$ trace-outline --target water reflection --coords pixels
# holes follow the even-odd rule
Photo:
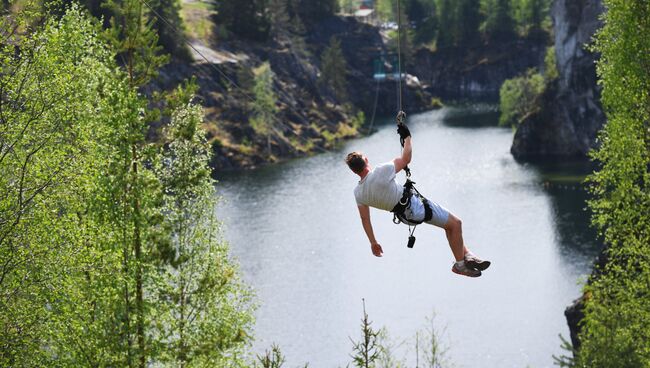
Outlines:
[[[538,172],[538,181],[551,200],[556,235],[562,256],[571,258],[573,263],[579,262],[586,266],[590,266],[600,252],[603,246],[602,240],[598,237],[596,229],[591,226],[590,219],[590,212],[587,206],[587,202],[591,197],[586,188],[585,180],[587,176],[593,172],[595,167],[592,163],[584,161],[567,161],[563,162],[540,162],[528,165]]]

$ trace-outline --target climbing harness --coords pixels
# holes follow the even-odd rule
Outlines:
[[[396,225],[402,223],[409,225],[409,236],[407,246],[409,248],[413,248],[416,239],[414,233],[417,225],[431,220],[433,215],[433,211],[427,200],[415,187],[415,182],[411,180],[411,173],[410,169],[407,165],[404,169],[406,176],[406,180],[403,187],[402,196],[398,202],[391,211],[394,214],[393,221]],[[425,212],[423,220],[416,220],[407,218],[405,211],[411,206],[412,200],[418,200],[422,202]],[[404,125],[405,123],[406,114],[402,111],[400,111],[397,116],[397,126]],[[403,148],[404,144],[404,139],[400,138],[400,142]]]
[[[411,172],[408,164],[404,169],[406,176],[406,180],[403,189],[402,197],[391,211],[394,214],[393,221],[396,225],[402,223],[409,225],[409,236],[407,246],[409,248],[413,248],[416,239],[413,235],[418,224],[432,220],[433,211],[427,200],[414,186],[415,182],[411,180]],[[406,126],[406,114],[403,110],[402,101],[402,87],[401,48],[401,17],[400,0],[397,0],[397,6],[398,22],[397,26],[398,36],[397,40],[398,54],[398,82],[397,86],[398,104],[398,112],[396,118],[398,129],[402,126]],[[424,207],[425,215],[421,221],[408,219],[405,213],[410,206],[413,199],[421,201]],[[404,139],[400,136],[400,145],[404,147]]]

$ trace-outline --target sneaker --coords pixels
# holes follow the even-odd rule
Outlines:
[[[452,272],[456,273],[457,274],[466,276],[471,277],[478,277],[482,275],[481,271],[474,269],[468,267],[464,261],[460,262],[455,262],[452,267]]]
[[[470,268],[475,269],[480,271],[484,271],[485,270],[490,266],[491,262],[486,260],[481,259],[475,255],[469,253],[464,256],[465,264]]]

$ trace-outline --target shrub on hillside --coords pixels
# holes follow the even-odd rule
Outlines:
[[[518,125],[522,118],[535,109],[535,100],[544,90],[545,86],[544,77],[531,68],[525,75],[506,80],[500,88],[500,113],[499,124],[503,126],[509,125],[514,126]]]

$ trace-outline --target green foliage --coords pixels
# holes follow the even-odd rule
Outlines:
[[[283,354],[280,349],[277,345],[273,344],[271,347],[271,350],[266,350],[263,355],[258,355],[257,359],[261,367],[262,368],[281,368],[284,364],[286,360]]]
[[[614,367],[650,367],[649,331],[650,319],[650,208],[650,89],[650,39],[646,36],[650,31],[650,3],[643,1],[605,0],[607,11],[604,17],[604,27],[597,33],[594,51],[602,53],[596,69],[602,86],[602,102],[609,121],[599,136],[600,148],[593,152],[593,159],[600,163],[600,170],[590,177],[594,199],[588,204],[593,212],[592,221],[602,234],[607,245],[607,264],[586,286],[585,316],[580,337],[581,344],[575,359],[575,366]]]
[[[148,108],[150,102],[136,90],[148,74],[127,66],[139,64],[126,60],[127,74],[118,68],[108,47],[99,41],[94,26],[74,4],[58,21],[51,17],[32,35],[1,43],[0,108],[0,284],[3,296],[0,300],[0,365],[16,367],[49,366],[67,367],[94,366],[142,367],[161,364],[199,366],[237,364],[236,357],[249,339],[247,332],[251,325],[250,292],[240,283],[235,265],[230,261],[214,215],[214,192],[207,165],[209,152],[201,130],[201,110],[187,101],[193,88],[181,90],[168,102],[172,113],[165,146],[146,141],[149,122],[161,113]],[[139,57],[153,52],[136,48],[137,43],[121,49],[126,58],[130,50],[138,50]],[[3,37],[11,34],[12,25],[5,17],[2,22]]]
[[[347,99],[347,83],[346,79],[347,69],[347,63],[341,47],[341,43],[334,35],[330,40],[329,46],[323,52],[321,56],[321,74],[319,78],[319,83],[332,89],[336,98],[341,102],[346,101]]]
[[[559,73],[557,67],[556,54],[554,46],[549,46],[546,50],[544,61],[544,78],[549,82],[554,80],[559,77]]]
[[[154,19],[147,19],[144,15],[145,7],[140,0],[108,0],[102,5],[111,10],[110,27],[106,31],[104,35],[117,54],[118,60],[122,61],[127,72],[131,86],[143,86],[156,76],[158,69],[168,61],[168,56],[162,54],[162,48],[159,44],[159,37],[154,28]]]
[[[424,330],[419,332],[416,336],[416,354],[418,354],[417,361],[422,362],[422,367],[429,368],[439,368],[452,366],[451,365],[447,356],[449,348],[442,343],[442,337],[445,331],[444,330],[440,331],[435,327],[435,313],[431,317],[427,318],[427,325]]]
[[[267,152],[270,157],[271,154],[271,143],[270,138],[274,130],[274,119],[278,109],[276,105],[277,99],[274,92],[273,85],[274,75],[268,63],[264,63],[255,70],[255,78],[253,90],[254,95],[253,110],[254,115],[250,122],[251,126],[257,134],[265,135],[267,139]]]
[[[338,0],[296,0],[297,2],[296,10],[304,22],[308,24],[314,21],[333,15],[340,10]]]
[[[180,0],[146,0],[149,5],[152,9],[146,8],[150,12],[149,16],[153,21],[152,28],[158,36],[158,41],[165,53],[170,54],[174,57],[186,60],[190,60],[190,54],[187,46],[183,38],[183,33],[185,27],[180,15]],[[164,20],[157,18],[161,16]]]
[[[513,16],[511,0],[486,0],[486,19],[483,28],[487,38],[494,41],[501,41],[511,39],[516,36],[515,23]]]
[[[329,45],[323,52],[321,56],[321,74],[319,78],[319,85],[331,88],[336,98],[339,102],[343,102],[347,100],[347,84],[346,80],[347,64],[341,48],[340,41],[335,37],[331,37]]]
[[[431,0],[411,0],[407,2],[407,9],[406,14],[408,18],[414,25],[414,29],[413,42],[416,44],[428,44],[436,39],[439,25],[437,13],[436,2]]]
[[[95,172],[97,135],[103,131],[98,119],[106,100],[101,91],[111,74],[108,66],[111,56],[107,48],[96,40],[94,28],[74,5],[68,15],[59,20],[49,19],[40,31],[30,37],[11,37],[14,24],[8,17],[1,20],[3,40],[0,52],[2,71],[0,75],[0,220],[0,297],[0,366],[48,366],[56,351],[54,345],[49,352],[41,349],[65,334],[59,327],[58,312],[74,305],[76,292],[71,279],[91,264],[94,252],[87,248],[88,227],[78,225],[85,210],[85,199],[92,190]],[[4,42],[11,38],[15,43]]]
[[[158,246],[159,258],[165,261],[157,270],[158,280],[151,289],[151,300],[157,300],[157,322],[152,325],[152,333],[155,338],[154,345],[161,350],[160,361],[170,365],[191,366],[223,366],[234,363],[250,338],[246,331],[251,327],[250,294],[238,278],[236,268],[228,255],[228,248],[220,238],[219,225],[214,212],[217,197],[207,164],[212,153],[201,128],[203,116],[200,106],[188,102],[174,110],[170,123],[165,129],[167,147],[156,162],[156,175],[160,181],[163,193],[163,210],[166,214],[163,225],[169,232],[169,243],[163,243],[164,248]]]
[[[455,30],[455,11],[454,4],[456,3],[451,0],[440,0],[438,8],[439,10],[438,17],[439,15],[439,30],[437,38],[437,46],[440,48],[450,47],[454,45],[455,41],[454,28]]]
[[[525,75],[506,80],[500,88],[500,112],[499,125],[506,125],[517,126],[523,117],[532,112],[536,106],[535,101],[538,96],[544,91],[545,85],[544,77],[540,74],[531,69]]]
[[[264,0],[224,0],[215,3],[216,8],[215,23],[223,26],[235,35],[251,40],[258,41],[264,41],[268,38],[271,25],[267,14],[267,8]]]
[[[380,330],[376,330],[372,327],[372,323],[369,319],[365,309],[365,299],[363,302],[363,317],[361,323],[361,331],[362,333],[361,340],[356,342],[352,339],[353,349],[352,357],[354,366],[364,368],[374,367],[375,362],[380,358],[381,352],[379,342]]]
[[[521,34],[529,34],[542,31],[548,18],[550,4],[550,0],[519,0],[517,6],[516,19],[521,29]]]
[[[481,23],[480,8],[480,0],[458,0],[456,3],[456,13],[454,34],[455,44],[461,46],[469,45],[479,40],[480,38],[479,28]]]

